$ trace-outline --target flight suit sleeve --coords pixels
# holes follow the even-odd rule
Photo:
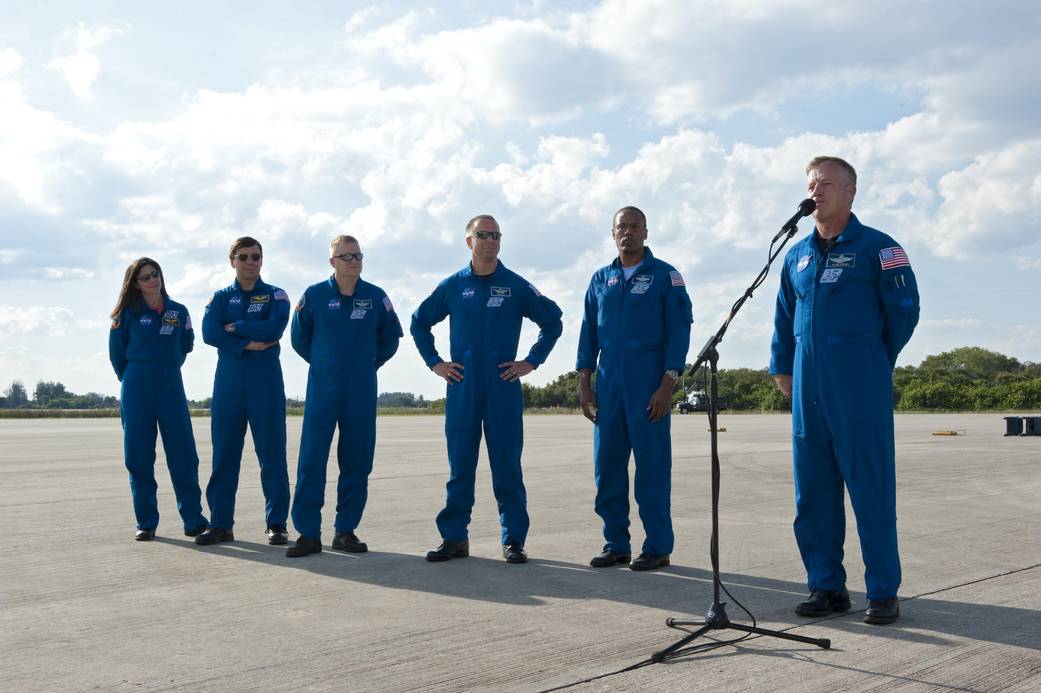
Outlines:
[[[412,315],[410,331],[417,348],[428,368],[432,368],[444,360],[439,355],[435,347],[435,342],[432,332],[432,327],[443,320],[449,314],[449,306],[447,294],[447,280],[438,285],[430,296],[424,300]]]
[[[388,297],[383,295],[376,335],[377,343],[376,366],[377,370],[395,354],[399,346],[399,342],[403,335],[403,331],[392,303]]]
[[[127,357],[127,350],[129,339],[128,311],[124,310],[120,315],[113,319],[109,335],[109,358],[118,380],[121,381],[128,362]]]
[[[536,323],[540,329],[538,336],[525,359],[530,365],[536,368],[545,362],[562,333],[563,328],[562,319],[562,311],[556,303],[543,295],[532,285],[521,289],[525,298],[522,304],[522,315]]]
[[[278,289],[273,292],[273,304],[267,318],[263,320],[256,320],[252,321],[240,320],[234,321],[235,333],[248,339],[264,342],[272,342],[280,340],[289,321],[290,312],[290,305],[288,296],[285,291]]]
[[[225,331],[224,308],[223,302],[218,292],[214,294],[210,301],[205,307],[202,326],[202,335],[204,343],[232,353],[242,353],[248,341],[242,337]]]
[[[881,269],[881,258],[879,275],[878,290],[885,316],[882,336],[890,363],[894,368],[899,353],[910,339],[919,320],[920,314],[920,302],[916,278],[909,262],[900,266],[889,269]]]
[[[582,370],[586,369],[595,370],[600,350],[598,332],[598,302],[595,290],[595,282],[596,274],[590,281],[585,294],[582,323],[579,336],[576,363],[576,370]]]
[[[670,281],[665,298],[665,336],[666,340],[665,365],[666,370],[674,370],[682,372],[686,364],[686,358],[690,343],[690,329],[693,321],[692,312],[692,303],[683,280],[678,271],[672,270],[670,274]]]
[[[180,336],[182,357],[181,355],[181,365],[183,365],[187,355],[193,350],[194,346],[195,336],[190,315],[186,307],[184,311],[185,319],[185,324]]]
[[[796,301],[795,291],[791,281],[787,260],[782,268],[775,310],[774,331],[771,344],[771,360],[769,370],[770,375],[792,375],[794,368],[795,344],[793,324]]]
[[[310,363],[311,350],[314,328],[314,318],[311,305],[306,291],[301,297],[297,305],[293,316],[291,328],[291,343],[293,348],[306,362]]]

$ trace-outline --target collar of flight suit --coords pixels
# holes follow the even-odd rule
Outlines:
[[[502,261],[497,258],[497,264],[495,270],[489,275],[474,275],[472,261],[468,262],[467,266],[463,269],[462,274],[463,277],[467,276],[471,276],[490,279],[496,277],[501,272],[506,269]]]
[[[345,294],[341,294],[339,287],[335,279],[335,273],[328,278],[326,283],[334,294],[338,296],[348,296]],[[354,294],[349,295],[352,297],[358,294],[362,287],[368,284],[359,275],[358,281],[356,285]]]
[[[637,267],[650,267],[655,260],[655,258],[649,246],[644,246],[644,256],[641,262]],[[612,269],[616,269],[620,270],[627,269],[622,266],[619,256],[614,259],[611,264]]]
[[[267,286],[260,276],[258,274],[258,278],[252,290],[248,291],[242,288],[236,277],[233,281],[232,287],[236,290],[241,291],[245,293],[250,293],[255,292]]]
[[[859,221],[855,214],[851,212],[850,217],[844,229],[835,239],[835,243],[846,242],[850,242],[856,239],[861,233],[864,227]],[[815,226],[814,233],[809,236],[809,242],[813,244],[818,233]]]

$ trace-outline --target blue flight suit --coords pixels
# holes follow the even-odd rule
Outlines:
[[[290,306],[286,292],[259,279],[251,291],[243,291],[237,280],[230,286],[215,292],[204,313],[202,328],[203,341],[219,350],[211,409],[211,434],[213,449],[212,472],[206,491],[213,527],[231,529],[234,524],[235,501],[247,422],[252,435],[260,467],[262,489],[265,499],[265,522],[268,527],[285,527],[289,509],[289,483],[286,458],[285,396],[279,344],[262,351],[246,351],[249,341],[278,342],[289,322]],[[227,332],[224,325],[234,323],[235,332]]]
[[[337,453],[339,472],[335,526],[336,533],[353,532],[360,522],[367,499],[367,484],[373,461],[376,431],[377,369],[393,356],[403,335],[399,320],[386,293],[379,287],[359,279],[352,296],[342,295],[333,276],[327,280],[308,287],[297,305],[291,328],[293,349],[309,364],[304,418],[292,510],[293,524],[301,536],[319,540],[329,452],[334,431],[339,426]]]
[[[660,556],[671,554],[675,543],[671,517],[671,413],[656,423],[649,420],[648,404],[667,370],[683,371],[689,347],[693,308],[682,277],[672,265],[658,259],[645,246],[643,261],[627,281],[618,258],[592,275],[585,297],[583,322],[579,339],[576,369],[596,369],[595,392],[598,406],[594,432],[594,453],[596,492],[595,511],[602,518],[605,550],[630,555],[628,464],[631,452],[635,457],[635,497],[646,536],[641,553]]]
[[[155,531],[159,521],[155,470],[157,426],[161,435],[167,463],[185,532],[195,532],[208,524],[201,511],[201,494],[198,478],[198,457],[180,369],[187,355],[193,348],[194,336],[188,311],[183,305],[166,297],[164,306],[156,312],[143,304],[128,306],[112,323],[109,339],[109,357],[117,377],[121,382],[120,408],[124,435],[124,452],[138,529]]]
[[[541,331],[524,360],[536,368],[545,361],[562,332],[561,309],[525,279],[505,267],[500,260],[491,276],[475,276],[470,265],[442,281],[412,315],[411,334],[428,368],[443,362],[435,347],[431,328],[448,316],[450,320],[450,360],[463,364],[463,380],[447,384],[445,427],[450,476],[446,486],[446,504],[435,520],[443,540],[467,540],[468,527],[474,502],[475,476],[483,425],[500,521],[502,544],[524,545],[529,525],[521,466],[523,436],[521,383],[502,381],[500,363],[516,360],[523,317],[534,321]]]
[[[902,248],[888,235],[864,225],[853,215],[825,258],[817,247],[814,233],[793,246],[785,257],[776,307],[770,374],[793,374],[792,421],[796,502],[795,534],[808,577],[809,590],[839,590],[845,586],[846,574],[842,565],[845,522],[843,481],[848,489],[859,531],[869,600],[895,597],[902,578],[897,545],[892,373],[898,354],[911,336],[920,316],[916,279]]]

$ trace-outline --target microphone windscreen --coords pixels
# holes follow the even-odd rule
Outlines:
[[[803,216],[807,216],[811,214],[814,210],[816,206],[814,200],[808,198],[799,203],[799,209]]]

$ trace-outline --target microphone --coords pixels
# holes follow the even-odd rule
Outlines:
[[[778,233],[772,240],[775,241],[785,234],[794,231],[799,220],[806,216],[810,215],[814,210],[816,206],[815,202],[811,199],[807,198],[800,202],[798,211],[788,220],[787,220]]]

